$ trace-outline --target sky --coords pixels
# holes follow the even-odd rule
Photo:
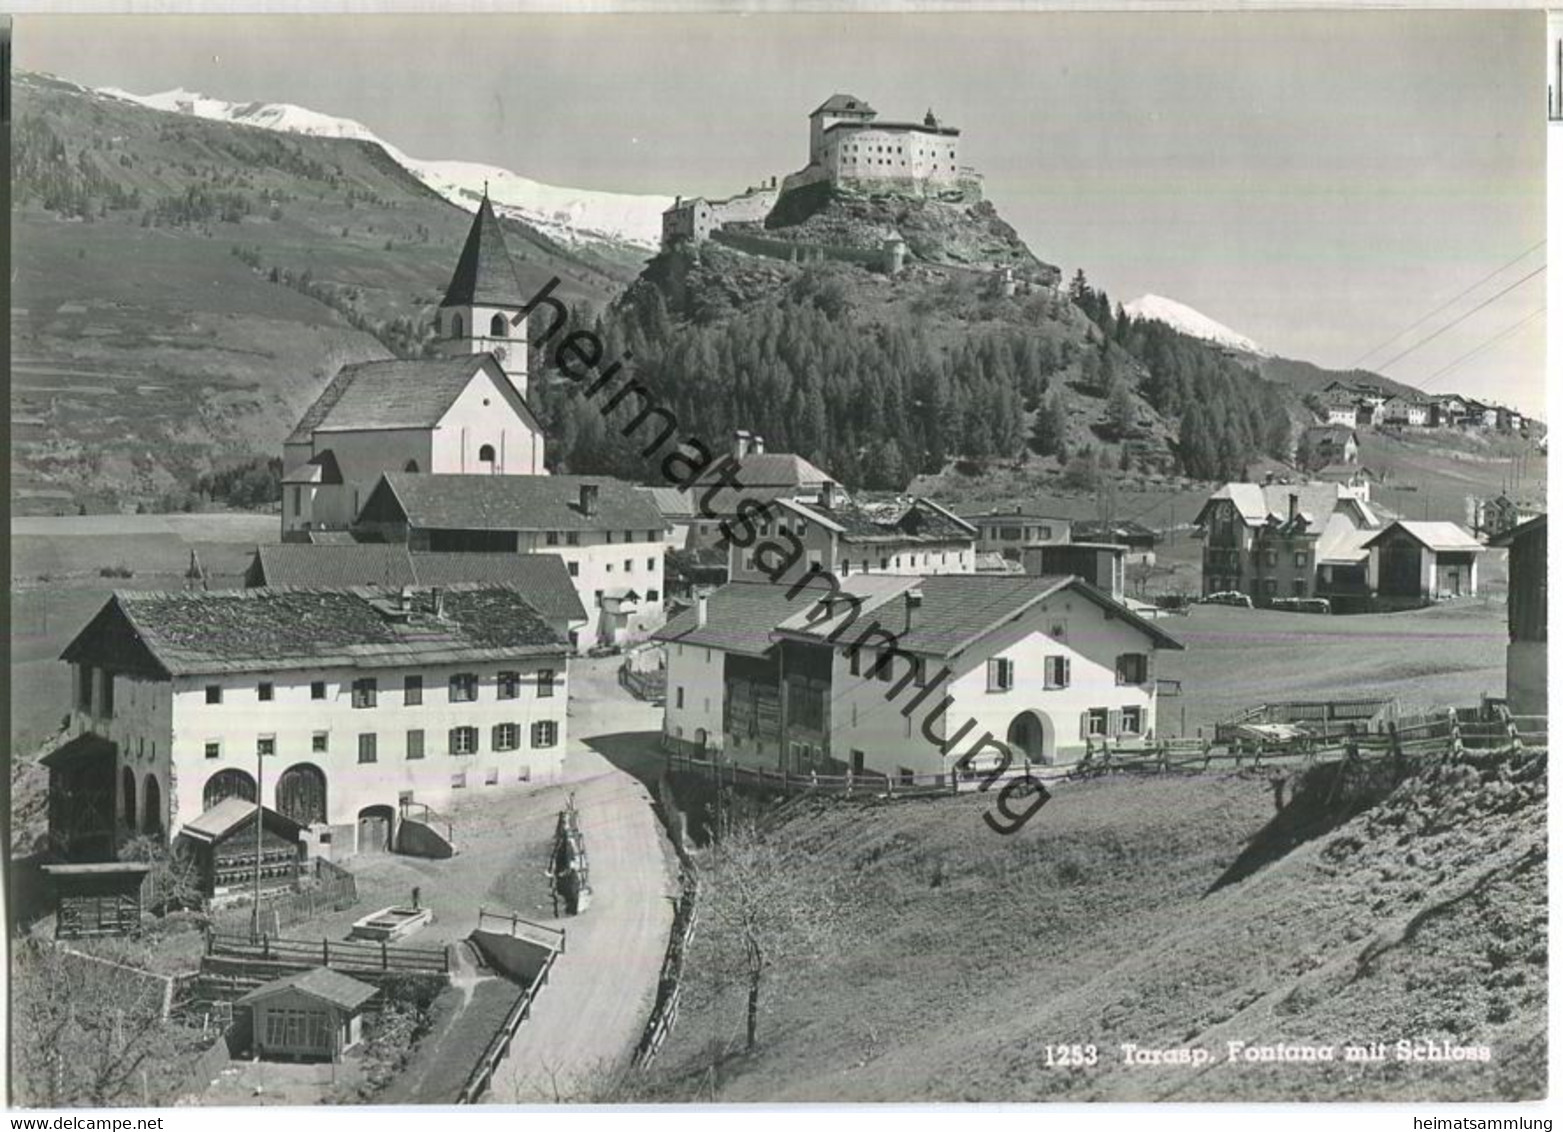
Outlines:
[[[1345,13],[581,16],[17,17],[15,66],[144,94],[180,86],[227,100],[284,101],[359,121],[415,157],[485,161],[549,183],[618,191],[723,196],[807,162],[807,113],[837,90],[861,96],[890,119],[920,118],[928,108],[962,130],[963,159],[984,173],[986,195],[1039,256],[1124,301],[1152,292],[1184,302],[1281,354],[1336,368],[1364,362],[1399,380],[1544,411],[1546,272],[1518,281],[1545,263],[1545,32],[1542,12],[1349,12]]]

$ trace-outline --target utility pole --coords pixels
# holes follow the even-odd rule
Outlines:
[[[260,937],[260,906],[263,812],[262,797],[263,756],[261,744],[257,742],[256,748],[257,766],[255,794],[256,809],[255,814],[256,828],[251,943],[257,942]]]

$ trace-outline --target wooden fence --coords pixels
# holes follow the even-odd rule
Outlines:
[[[670,771],[697,775],[709,779],[715,787],[738,786],[772,790],[785,794],[812,794],[872,798],[895,797],[925,797],[977,790],[991,773],[991,769],[972,767],[957,775],[945,773],[927,773],[888,775],[871,771],[838,774],[776,770],[743,766],[729,761],[698,758],[681,748],[669,751],[668,762]],[[1053,781],[1068,777],[1072,767],[1021,762],[1013,762],[1004,775],[1016,778],[1026,772],[1039,781]]]
[[[566,930],[526,919],[514,911],[505,909],[494,911],[480,906],[477,931],[502,931],[512,936],[540,943],[555,953],[563,953],[566,949]]]
[[[532,1005],[537,995],[546,984],[557,952],[550,952],[545,959],[538,975],[507,1014],[505,1020],[486,1048],[457,1098],[457,1104],[474,1104],[487,1092],[498,1064],[508,1055],[514,1036],[524,1022],[529,1018]]]
[[[634,1064],[639,1067],[647,1067],[656,1056],[677,1020],[682,988],[683,964],[697,926],[698,879],[692,869],[686,869],[683,892],[677,905],[668,948],[660,974],[655,1004],[634,1055]]]
[[[249,937],[208,931],[206,943],[206,954],[302,966],[323,966],[346,970],[354,969],[387,973],[449,975],[450,959],[447,949],[392,946],[384,942],[338,941],[323,939],[318,942],[277,938],[265,934],[253,942]]]
[[[299,891],[282,891],[269,897],[263,896],[258,919],[259,929],[263,934],[280,935],[283,928],[311,919],[328,911],[340,911],[356,904],[359,900],[353,873],[322,859],[314,861],[316,885]],[[239,905],[212,912],[211,917],[212,928],[225,933],[248,933],[256,919],[253,906]]]

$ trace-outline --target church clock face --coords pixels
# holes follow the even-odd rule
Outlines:
[[[497,360],[502,363],[508,358],[508,347],[500,346],[495,348],[493,352]]]

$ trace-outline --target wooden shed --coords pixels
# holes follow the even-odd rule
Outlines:
[[[226,798],[181,828],[180,834],[194,854],[199,870],[201,892],[209,897],[219,898],[252,893],[256,869],[256,803],[236,796]],[[264,807],[260,844],[260,885],[262,893],[296,886],[303,849],[299,839],[304,827],[289,817]]]
[[[138,933],[141,925],[143,883],[152,866],[139,862],[108,862],[87,864],[46,864],[40,868],[54,883],[57,906],[55,937],[61,939]]]
[[[264,1058],[337,1060],[362,1039],[362,1008],[378,993],[377,988],[326,967],[319,967],[268,982],[238,999],[236,1004],[252,1008],[254,1048],[257,1055]]]
[[[113,858],[116,838],[115,811],[115,781],[116,745],[108,740],[89,732],[73,737],[41,758],[49,774],[49,826],[52,840],[68,856],[76,860],[101,861]]]

